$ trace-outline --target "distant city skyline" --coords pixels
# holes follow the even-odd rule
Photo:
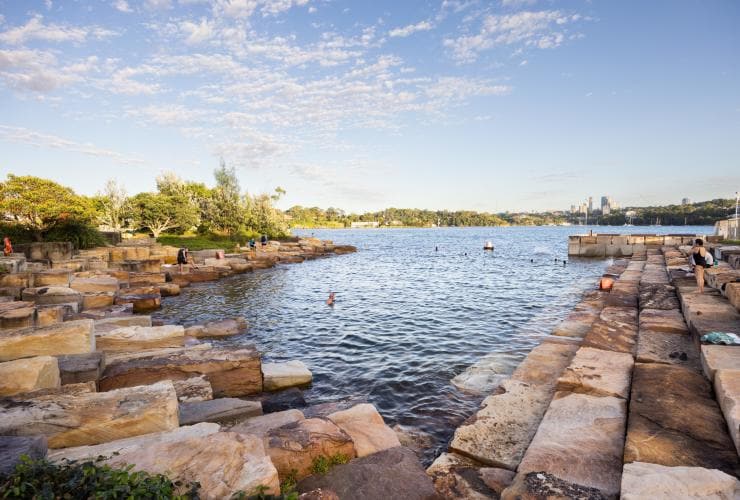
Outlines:
[[[288,191],[279,206],[335,206],[354,213],[393,207],[501,212],[559,210],[588,201],[581,193],[606,193],[623,206],[649,206],[732,197],[740,187],[740,2],[730,1],[499,0],[491,2],[468,0],[351,2],[342,0],[107,0],[99,2],[49,0],[27,1],[0,0],[0,180],[8,173],[44,176],[91,196],[113,177],[133,193],[155,189],[155,176],[171,170],[185,179],[211,184],[220,159],[236,167],[242,187],[252,193],[270,192],[278,185]],[[601,194],[592,195],[592,209],[601,209]]]

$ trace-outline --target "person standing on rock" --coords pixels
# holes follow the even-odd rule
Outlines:
[[[703,239],[695,239],[695,245],[692,247],[690,259],[700,294],[703,293],[704,287],[704,271],[705,267],[709,267],[707,264],[707,252],[703,245]]]
[[[3,253],[5,257],[6,257],[10,256],[13,252],[13,250],[10,238],[6,236],[3,240],[4,244],[4,248]]]
[[[188,264],[189,262],[189,252],[188,248],[184,247],[179,249],[177,256],[177,261],[179,268],[179,272],[182,273],[183,271],[183,265]]]
[[[267,245],[268,240],[266,235],[263,234],[261,237],[261,245],[263,246]]]

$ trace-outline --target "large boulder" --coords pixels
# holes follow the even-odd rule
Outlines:
[[[721,471],[699,467],[671,467],[650,463],[637,462],[625,464],[621,484],[621,500],[672,500],[676,499],[695,500],[711,499],[728,500],[740,498],[740,480]]]
[[[321,457],[328,458],[342,455],[346,459],[354,458],[356,454],[352,439],[334,423],[321,417],[302,420],[270,430],[264,437],[267,452],[282,478],[292,475],[297,479],[301,479],[311,474],[314,460]]]
[[[78,305],[82,305],[82,293],[67,287],[59,286],[45,286],[47,287],[27,288],[23,289],[22,296],[24,301],[33,302],[38,305],[61,304],[73,303]]]
[[[51,355],[76,354],[88,353],[95,350],[95,337],[93,333],[93,320],[76,320],[39,328],[33,328],[9,331],[0,331],[0,361],[6,361],[25,357]]]
[[[33,279],[33,283],[35,287],[55,286],[68,287],[70,283],[71,275],[71,271],[64,269],[52,269],[34,272],[32,275]]]
[[[172,348],[184,346],[185,329],[180,325],[149,326],[134,326],[124,327],[109,331],[96,333],[96,344],[98,349],[108,352],[127,352],[161,348]]]
[[[0,436],[0,477],[11,474],[15,469],[16,465],[20,463],[23,456],[33,459],[45,458],[47,451],[47,439],[43,436],[34,436],[30,437],[24,436]]]
[[[262,378],[260,353],[252,346],[248,345],[238,349],[226,347],[213,347],[206,345],[180,348],[152,350],[138,353],[120,354],[110,357],[100,382],[101,391],[152,383],[162,380],[181,380],[194,376],[204,375],[211,385],[214,397],[238,397],[262,392]]]
[[[716,372],[714,382],[715,394],[728,426],[731,437],[739,454],[740,454],[740,370],[733,370],[725,369]]]
[[[213,399],[213,391],[210,382],[202,375],[179,380],[174,380],[173,383],[180,403],[203,401],[205,401]]]
[[[365,456],[390,448],[401,445],[396,434],[390,427],[386,426],[384,420],[372,404],[359,404],[349,409],[329,414],[328,418],[343,430],[352,438],[358,458]]]
[[[438,499],[432,481],[425,473],[416,456],[411,450],[401,447],[394,447],[375,454],[354,460],[349,463],[335,466],[325,475],[316,475],[299,482],[297,488],[299,492],[307,492],[318,489],[334,491],[342,499],[365,500],[391,499],[426,500]]]
[[[262,364],[262,370],[264,381],[264,390],[269,391],[275,391],[291,387],[302,386],[310,384],[312,380],[312,374],[303,362],[295,360],[282,363],[266,363]]]
[[[712,345],[701,345],[701,363],[705,375],[710,381],[714,380],[715,374],[718,370],[728,369],[731,370],[740,370],[740,347],[736,346]]]
[[[283,426],[297,422],[305,418],[302,412],[298,410],[292,409],[259,416],[255,416],[239,422],[231,426],[229,430],[235,432],[263,437],[272,430]]]
[[[60,387],[60,379],[58,363],[56,358],[49,356],[39,356],[37,357],[14,360],[0,363],[0,396],[12,396],[18,394],[43,389]]]
[[[149,385],[116,390],[105,393],[55,394],[28,399],[7,398],[0,400],[0,410],[3,414],[0,424],[0,435],[46,435],[51,449],[100,443],[137,435],[174,429],[178,426],[178,405],[175,389],[170,381]]]
[[[461,498],[468,500],[485,500],[499,497],[504,489],[511,484],[515,475],[514,471],[490,467],[482,467],[475,461],[453,453],[442,453],[425,472],[432,478],[435,489],[442,498],[456,499]]]

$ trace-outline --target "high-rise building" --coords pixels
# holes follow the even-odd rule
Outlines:
[[[609,215],[611,210],[611,205],[612,201],[610,197],[608,196],[602,196],[601,199],[601,207],[602,215]]]
[[[588,199],[588,209],[589,213],[592,213],[593,211],[593,197],[589,196]]]
[[[689,198],[685,197],[687,198],[683,198],[681,202],[682,205],[689,205],[691,203]]]

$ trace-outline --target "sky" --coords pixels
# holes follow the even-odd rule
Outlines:
[[[131,193],[156,190],[155,177],[170,170],[184,179],[213,184],[213,172],[221,160],[236,169],[242,188],[251,193],[269,192],[279,185],[288,192],[279,204],[332,207],[359,212],[391,207],[487,211],[491,212],[565,209],[588,198],[609,195],[622,206],[679,203],[685,196],[695,201],[734,196],[740,185],[740,1],[495,0],[390,1],[294,0],[0,0],[0,180],[7,174],[45,176],[90,196],[101,190],[108,179],[117,179]]]

